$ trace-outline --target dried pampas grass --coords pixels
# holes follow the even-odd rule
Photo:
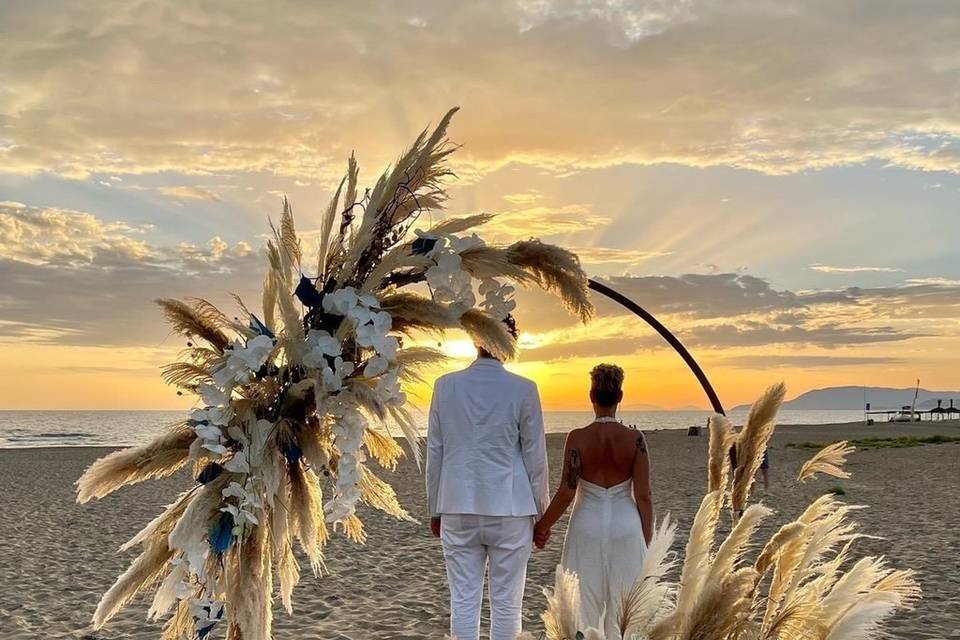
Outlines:
[[[502,360],[512,360],[516,354],[516,343],[504,324],[485,312],[478,309],[469,309],[460,318],[460,323],[463,329],[468,333],[475,343],[483,348],[495,357]]]
[[[804,482],[819,473],[841,478],[849,478],[851,474],[840,468],[846,463],[846,458],[857,449],[853,446],[849,446],[847,441],[840,441],[824,447],[802,466],[798,476],[798,481]]]
[[[439,335],[446,329],[458,327],[456,318],[448,307],[429,298],[412,292],[394,292],[381,298],[381,308],[392,316],[393,330],[407,335],[418,332]]]
[[[547,601],[547,610],[542,614],[546,635],[549,640],[577,640],[580,624],[580,600],[579,581],[575,573],[565,570],[559,565],[556,570],[555,584],[553,590],[544,589]]]
[[[315,575],[319,575],[323,568],[323,548],[327,541],[328,534],[324,515],[322,493],[318,478],[312,470],[304,470],[298,462],[290,465],[288,476],[290,484],[289,491],[290,498],[289,505],[292,536],[300,542],[301,547],[311,563],[311,567]]]
[[[144,550],[104,595],[98,604],[93,617],[93,628],[98,630],[143,589],[156,583],[170,568],[169,561],[174,555],[174,551],[170,549],[165,538],[162,536],[147,543]]]
[[[441,221],[429,228],[428,235],[436,235],[459,234],[472,228],[486,224],[495,218],[494,214],[482,213],[460,217],[452,217]]]
[[[587,277],[580,266],[579,258],[573,253],[565,249],[536,240],[527,240],[514,243],[507,248],[507,258],[510,263],[519,267],[534,277],[539,285],[546,290],[558,294],[566,308],[585,323],[594,316],[594,307],[589,297]]]
[[[450,358],[440,350],[429,347],[417,347],[404,348],[398,352],[396,360],[399,366],[400,377],[402,381],[426,384],[427,380],[422,374],[423,370],[436,368],[449,362]]]
[[[681,634],[685,632],[686,626],[693,611],[697,606],[709,571],[715,534],[723,502],[723,492],[719,490],[706,494],[694,518],[685,552],[685,558],[681,572],[679,593],[675,612],[661,626],[678,629]]]
[[[241,544],[232,546],[225,556],[226,586],[225,601],[230,610],[226,613],[230,623],[227,637],[237,640],[272,640],[272,608],[271,604],[273,588],[272,574],[270,569],[269,528],[265,526],[256,526],[251,529],[249,535]]]
[[[186,421],[175,425],[165,434],[160,436],[147,445],[116,451],[98,460],[90,466],[76,482],[77,490],[77,502],[83,503],[102,498],[121,487],[151,479],[162,478],[172,475],[187,463],[191,445],[197,435]]]
[[[359,487],[361,492],[362,500],[369,505],[395,518],[409,522],[417,522],[400,504],[392,486],[379,478],[367,467],[361,465]]]
[[[156,304],[160,306],[164,316],[171,325],[173,329],[184,336],[201,338],[210,344],[214,348],[221,352],[230,344],[229,338],[223,330],[230,322],[226,316],[207,301],[200,299],[193,300],[193,305],[174,299],[156,299]]]
[[[398,462],[404,455],[403,449],[394,438],[389,435],[372,428],[368,428],[364,434],[364,445],[369,455],[375,459],[384,469],[391,470],[395,470]]]
[[[460,254],[462,268],[475,278],[479,279],[505,277],[521,284],[526,284],[538,282],[537,277],[520,266],[511,262],[511,254],[508,249],[487,245],[482,245],[463,250]]]
[[[729,452],[736,440],[736,435],[733,430],[731,423],[724,415],[716,414],[709,419],[708,481],[708,491],[725,490],[728,482],[730,466]]]
[[[733,485],[731,495],[731,505],[736,515],[744,509],[756,475],[762,462],[763,455],[774,430],[776,415],[785,397],[786,387],[782,382],[769,388],[751,408],[746,422],[737,439],[737,467],[734,471]]]
[[[674,604],[672,598],[676,587],[670,582],[665,581],[665,577],[676,565],[675,554],[669,551],[674,541],[677,526],[668,515],[656,529],[646,552],[640,574],[632,586],[624,595],[617,611],[617,626],[623,638],[644,637]]]

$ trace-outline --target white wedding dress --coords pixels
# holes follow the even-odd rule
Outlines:
[[[580,479],[564,543],[561,562],[564,568],[577,573],[580,582],[581,625],[599,627],[600,617],[605,615],[604,627],[607,640],[621,639],[617,626],[618,612],[623,594],[630,589],[641,571],[646,551],[641,519],[633,495],[631,479],[607,488]]]

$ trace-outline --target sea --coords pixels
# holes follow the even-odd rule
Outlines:
[[[143,444],[186,416],[184,411],[52,411],[0,411],[0,448],[108,446],[115,447]],[[622,411],[619,415],[621,421],[647,431],[661,429],[685,429],[694,425],[705,426],[710,413],[706,411],[686,410],[682,411]],[[777,423],[798,425],[858,422],[863,420],[863,412],[858,410],[798,410],[782,409]],[[544,414],[545,426],[547,433],[564,433],[572,429],[589,423],[594,415],[589,412],[565,411],[549,411]],[[735,410],[729,415],[735,424],[743,424],[747,410]],[[421,419],[421,430],[426,430],[426,416]]]

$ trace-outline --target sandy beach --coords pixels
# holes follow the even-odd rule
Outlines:
[[[157,638],[161,624],[145,621],[148,599],[138,599],[101,631],[93,632],[88,625],[97,601],[135,554],[117,555],[116,548],[140,529],[191,480],[185,475],[129,488],[89,506],[75,505],[72,485],[89,463],[110,450],[101,448],[0,449],[0,639],[67,638]],[[801,486],[793,482],[799,467],[814,450],[788,447],[788,443],[936,434],[960,436],[960,421],[914,424],[787,426],[778,428],[771,451],[771,488],[759,494],[778,514],[763,531],[764,536],[797,513],[816,496],[840,485],[847,503],[870,505],[856,517],[865,532],[883,538],[860,541],[859,553],[885,554],[894,566],[916,568],[925,594],[918,610],[895,619],[890,628],[896,638],[960,638],[960,536],[957,509],[960,486],[960,444],[930,444],[906,448],[881,448],[857,451],[848,463],[851,480],[819,479]],[[317,580],[306,574],[295,592],[296,615],[291,618],[276,607],[275,634],[276,639],[346,639],[441,638],[447,629],[446,584],[439,542],[428,534],[428,526],[397,522],[367,508],[363,514],[370,538],[364,547],[335,536],[327,551],[328,574]],[[671,513],[681,523],[676,549],[682,550],[689,525],[704,488],[707,439],[672,430],[647,433],[654,466],[653,488],[657,514]],[[543,630],[539,617],[545,603],[540,587],[550,585],[562,544],[563,520],[546,551],[534,553],[528,574],[525,620],[527,630]],[[389,478],[414,517],[425,518],[421,475],[409,459]],[[550,435],[549,446],[553,462],[558,461],[563,436]]]

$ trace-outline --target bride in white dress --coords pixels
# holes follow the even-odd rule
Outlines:
[[[535,543],[541,548],[546,544],[553,526],[573,501],[574,506],[567,529],[561,561],[564,568],[577,573],[580,581],[581,623],[587,626],[603,627],[608,640],[620,639],[618,615],[624,593],[630,589],[640,572],[653,527],[653,508],[649,485],[649,458],[643,433],[624,425],[616,419],[616,409],[622,398],[623,370],[616,365],[600,364],[592,370],[590,396],[596,415],[595,421],[585,427],[571,431],[566,440],[561,484],[544,515],[535,527]]]

